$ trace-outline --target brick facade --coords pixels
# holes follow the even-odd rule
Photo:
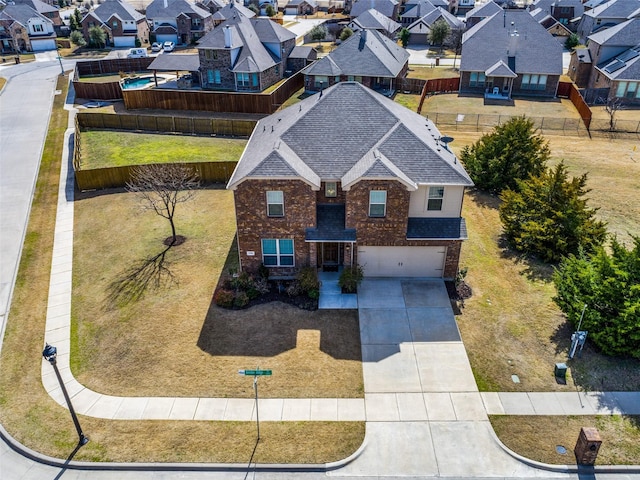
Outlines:
[[[272,275],[291,275],[297,268],[316,264],[316,253],[315,244],[305,242],[306,228],[316,226],[316,192],[307,184],[299,180],[247,180],[239,185],[234,192],[239,253],[242,269],[249,272],[256,272],[262,261],[261,239],[294,239],[295,268],[271,267]],[[282,190],[284,197],[284,217],[267,217],[266,192],[270,190]],[[253,257],[246,254],[252,251],[256,254]]]

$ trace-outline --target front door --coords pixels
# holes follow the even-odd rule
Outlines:
[[[330,271],[336,269],[340,264],[340,258],[341,244],[333,242],[329,243],[324,241],[321,245],[320,257],[323,270]]]

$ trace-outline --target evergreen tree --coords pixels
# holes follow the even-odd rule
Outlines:
[[[91,46],[99,48],[103,48],[106,44],[106,34],[104,30],[97,26],[92,26],[94,27],[89,28],[89,42]]]
[[[344,41],[353,35],[353,33],[354,33],[352,29],[348,27],[345,27],[341,32],[339,38],[342,41]]]
[[[442,19],[438,20],[432,25],[428,35],[429,40],[432,45],[436,45],[442,47],[445,40],[451,32],[451,28],[447,22]]]
[[[518,191],[517,181],[526,179],[543,173],[550,155],[548,144],[541,135],[537,134],[532,121],[523,116],[512,118],[507,122],[494,128],[492,132],[484,135],[474,144],[463,148],[460,158],[473,181],[479,189],[498,193],[507,188]]]
[[[80,47],[85,46],[86,42],[82,36],[81,32],[77,30],[73,30],[70,35],[70,39],[71,43]]]
[[[596,209],[589,208],[584,197],[588,192],[586,188],[587,174],[569,179],[566,167],[561,162],[554,169],[549,169],[539,176],[518,182],[519,191],[507,190],[503,191],[501,197],[503,202],[500,208],[500,218],[503,224],[505,236],[512,247],[519,251],[534,254],[546,262],[557,261],[568,254],[577,253],[580,248],[586,252],[592,252],[603,243],[606,237],[606,225],[595,218]]]
[[[406,27],[405,27],[400,30],[399,37],[401,43],[403,48],[406,48],[408,44],[411,33]]]
[[[588,331],[588,338],[605,354],[640,358],[640,238],[635,237],[633,249],[628,250],[614,238],[611,245],[609,255],[602,246],[593,255],[587,255],[582,251],[565,259],[555,273],[554,278],[557,294],[554,300],[576,328],[583,309],[586,304],[581,330]]]
[[[310,30],[309,35],[312,41],[317,41],[319,45],[321,41],[325,38],[328,33],[327,27],[322,24],[318,24],[320,25],[316,25]]]

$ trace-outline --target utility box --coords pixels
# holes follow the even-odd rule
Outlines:
[[[567,365],[564,363],[556,363],[555,366],[554,370],[555,378],[562,381],[566,382]]]
[[[602,442],[601,438],[597,429],[593,427],[582,427],[574,451],[578,465],[594,465]]]

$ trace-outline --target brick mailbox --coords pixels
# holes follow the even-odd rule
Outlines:
[[[593,427],[582,427],[574,451],[578,465],[594,465],[602,442],[601,438],[597,429]]]

